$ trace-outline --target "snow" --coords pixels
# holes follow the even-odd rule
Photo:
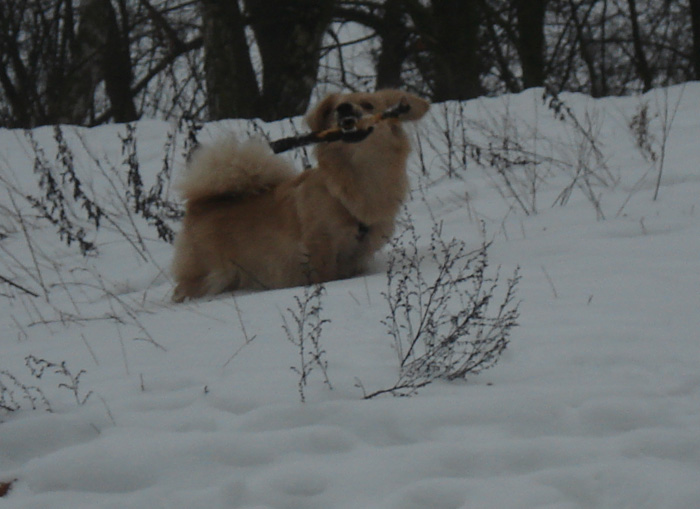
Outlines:
[[[166,271],[173,251],[141,218],[128,214],[116,190],[127,179],[120,142],[125,126],[63,129],[84,187],[97,194],[122,231],[103,221],[95,238],[99,254],[82,258],[77,245],[65,246],[50,223],[39,219],[22,195],[40,196],[31,146],[24,131],[0,130],[1,274],[38,296],[0,282],[0,382],[13,391],[19,410],[0,412],[0,483],[14,481],[0,508],[447,508],[700,508],[700,206],[700,83],[690,83],[638,97],[595,99],[580,95],[562,95],[562,100],[596,141],[600,158],[569,120],[559,120],[542,101],[542,91],[433,106],[429,119],[415,129],[416,145],[410,168],[414,191],[407,207],[426,250],[433,222],[442,222],[444,238],[457,237],[476,249],[482,244],[481,221],[485,225],[490,267],[505,277],[520,266],[520,325],[513,330],[510,344],[495,367],[461,382],[436,382],[411,397],[363,399],[363,392],[390,386],[398,374],[396,355],[384,325],[387,251],[380,253],[367,276],[327,284],[320,317],[329,320],[321,335],[332,391],[317,368],[310,374],[303,404],[298,392],[298,349],[287,340],[282,326],[304,289],[235,294],[175,306],[168,301],[173,286]],[[462,162],[463,133],[484,149],[506,132],[541,163],[514,169],[514,186],[529,212],[518,204],[489,160]],[[171,151],[175,171],[182,169],[184,134],[165,122],[141,121],[135,130],[140,168],[149,189],[162,166],[168,132],[178,135]],[[644,158],[626,124],[644,103],[649,106],[651,145],[660,153],[664,121],[670,127],[658,200],[652,200],[659,164]],[[247,122],[229,121],[207,124],[199,135],[203,141],[233,130],[242,138],[256,130]],[[85,370],[71,390],[70,377],[48,368],[38,380],[24,363],[29,356],[65,366],[72,377]],[[556,200],[573,180],[577,161],[588,168],[592,186],[575,187],[563,206]],[[275,138],[303,128],[297,119],[255,126]],[[56,149],[52,128],[39,128],[32,135],[53,163]],[[20,383],[41,388],[47,399],[30,403],[8,376]],[[450,150],[455,176],[447,178]],[[301,167],[304,154],[289,155]]]

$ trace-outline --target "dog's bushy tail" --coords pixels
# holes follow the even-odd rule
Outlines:
[[[187,170],[177,186],[183,199],[191,202],[222,195],[245,196],[260,193],[293,177],[295,173],[291,165],[285,159],[273,153],[266,141],[254,139],[240,143],[232,136],[198,148],[187,165]]]

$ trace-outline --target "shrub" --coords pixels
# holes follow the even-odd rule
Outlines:
[[[392,338],[399,365],[399,374],[394,386],[364,394],[366,399],[388,393],[399,396],[406,396],[437,380],[465,379],[495,365],[508,344],[512,328],[516,326],[519,313],[519,303],[516,299],[516,288],[520,278],[517,268],[511,279],[506,280],[504,293],[498,299],[499,274],[488,275],[488,251],[490,243],[483,241],[481,247],[474,251],[469,251],[465,242],[455,239],[444,241],[440,224],[433,225],[427,259],[421,252],[415,227],[409,217],[404,231],[391,242],[391,251],[387,273],[387,290],[383,294],[389,310],[383,322]]]

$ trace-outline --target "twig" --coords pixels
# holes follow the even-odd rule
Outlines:
[[[41,297],[38,294],[16,283],[5,277],[0,275],[0,280],[11,286],[24,292],[34,297]]]
[[[250,344],[257,336],[256,334],[251,337],[248,336],[242,317],[242,314],[237,302],[235,295],[233,295],[233,303],[236,311],[240,326],[242,332],[244,337],[245,341],[240,347],[235,350],[233,354],[229,357],[222,367],[224,369],[228,366],[235,357],[237,357],[244,347]]]
[[[545,268],[542,264],[541,268],[553,292],[554,297],[558,299],[558,293],[552,279]]]
[[[38,281],[44,293],[45,301],[50,302],[48,291],[43,279],[34,248],[22,215],[10,190],[8,188],[7,193],[14,210],[17,215],[19,223],[29,249],[30,253],[37,275]]]
[[[102,402],[106,410],[108,416],[113,425],[116,425],[116,422],[111,410],[107,404],[107,403],[103,397],[99,395],[97,395],[98,399]]]
[[[654,192],[653,201],[657,200],[660,188],[663,171],[666,152],[667,141],[682,99],[685,88],[684,84],[679,94],[678,99],[669,118],[668,99],[668,88],[664,89],[664,108],[662,122],[662,135],[657,177]]]
[[[99,366],[99,362],[94,352],[87,341],[87,340],[84,335],[84,334],[81,333],[81,337],[84,343],[95,363]]]

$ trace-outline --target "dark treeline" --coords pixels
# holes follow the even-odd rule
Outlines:
[[[597,97],[646,91],[651,88],[700,78],[700,0],[0,0],[0,126],[25,128],[58,123],[93,125],[108,122],[127,122],[143,117],[207,120],[232,117],[276,119],[303,113],[318,88],[368,89],[401,86],[436,101],[471,98],[545,86],[554,93],[577,90]]]

